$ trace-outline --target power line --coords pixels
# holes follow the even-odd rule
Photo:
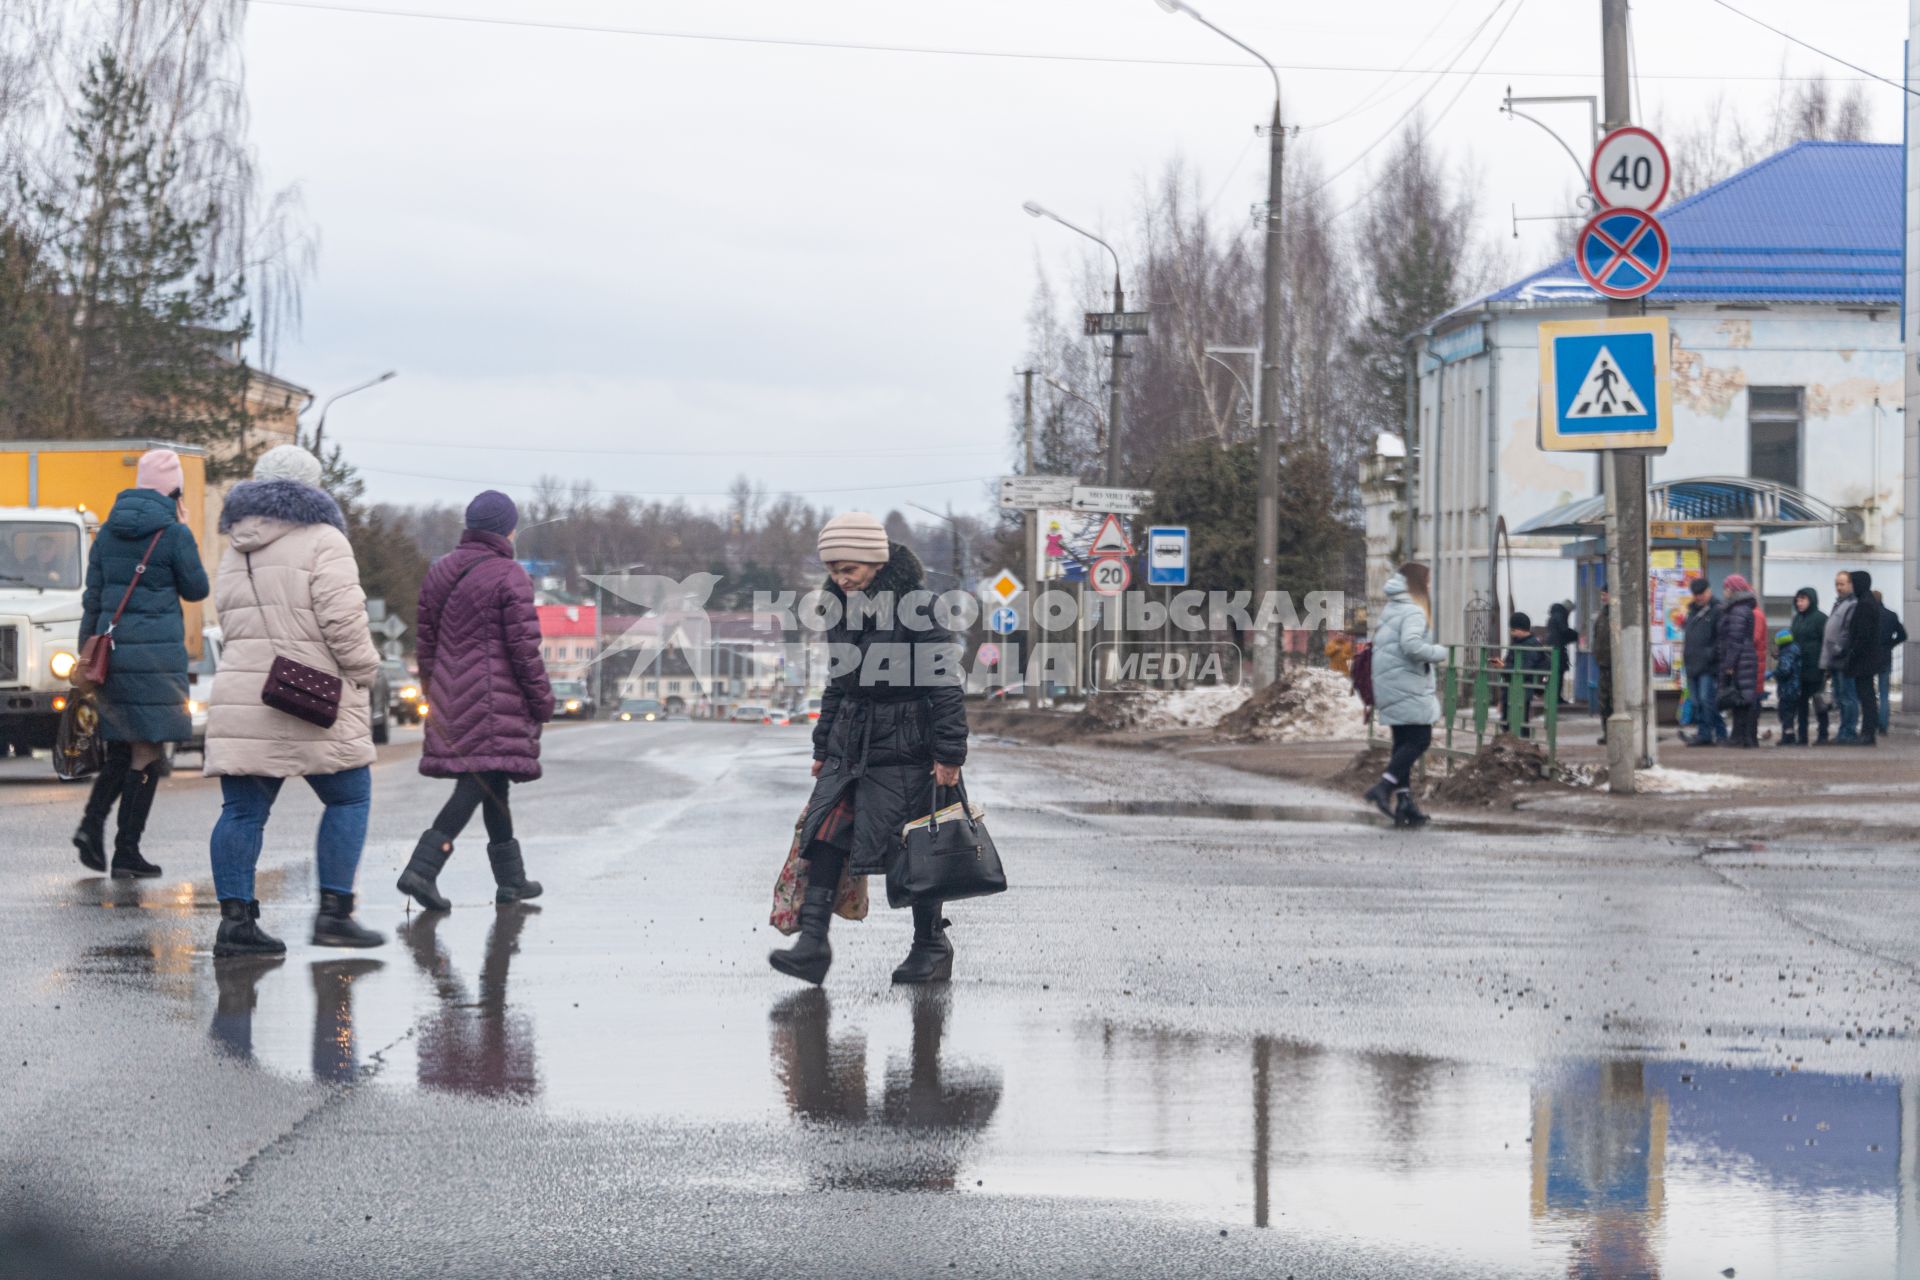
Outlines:
[[[1466,80],[1433,120],[1421,132],[1416,141],[1422,144],[1457,103],[1471,85],[1474,77],[1480,74],[1486,60],[1503,39],[1524,6],[1526,0],[1518,0],[1513,10]],[[1329,222],[1337,220],[1362,205],[1389,180],[1397,166],[1390,164],[1377,181],[1353,201],[1328,218]]]
[[[1859,72],[1866,77],[1880,82],[1909,94],[1920,93],[1904,84],[1873,72],[1859,65],[1842,58],[1768,23],[1757,17],[1738,8],[1726,0],[1712,0],[1723,8],[1789,41],[1841,65]]]
[[[1295,126],[1301,132],[1315,131],[1343,122],[1369,109],[1393,81],[1401,75],[1459,8],[1465,0],[1455,0],[1440,18],[1413,47],[1398,67],[1386,75],[1351,108],[1341,114],[1315,124]],[[1430,73],[1435,68],[1428,68],[1413,74],[1422,75]]]
[[[637,28],[525,18],[507,18],[331,3],[326,0],[246,0],[251,6],[503,27],[624,36],[640,38],[802,49],[1072,63],[1210,69],[1266,69],[1255,62],[1181,59],[855,42]],[[1752,81],[1811,80],[1823,77],[1728,73],[1695,73],[1649,73],[1649,79],[1685,81]],[[1275,64],[1283,71],[1401,75],[1399,68],[1362,64],[1301,64]],[[1600,79],[1600,73],[1580,70],[1513,69],[1488,73],[1515,79]],[[1427,75],[1429,70],[1404,74]],[[1440,71],[1441,75],[1463,73]]]

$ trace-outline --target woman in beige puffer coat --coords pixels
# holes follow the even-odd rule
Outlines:
[[[364,947],[380,945],[386,938],[353,920],[353,885],[367,829],[373,760],[368,689],[376,678],[380,659],[370,633],[359,573],[337,503],[318,487],[322,466],[311,452],[283,445],[261,456],[251,482],[236,486],[226,500],[220,528],[228,536],[215,593],[224,642],[209,704],[204,773],[221,778],[224,808],[210,840],[214,879],[222,915],[214,957],[282,953],[285,945],[260,929],[253,879],[271,809],[285,778],[303,777],[325,806],[316,844],[320,905],[311,940],[318,945]],[[342,679],[338,719],[324,728],[264,704],[261,695],[274,660],[281,655]]]

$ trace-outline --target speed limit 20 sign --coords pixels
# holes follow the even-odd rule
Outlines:
[[[1650,131],[1636,126],[1626,126],[1609,133],[1594,151],[1590,167],[1590,185],[1595,198],[1605,207],[1650,212],[1658,208],[1667,195],[1671,179],[1671,166],[1665,148]]]
[[[1131,570],[1127,561],[1119,556],[1108,556],[1095,559],[1090,569],[1089,578],[1096,592],[1103,595],[1118,595],[1127,590],[1131,580]]]

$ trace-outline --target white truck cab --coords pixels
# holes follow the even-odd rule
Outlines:
[[[31,748],[50,748],[70,686],[68,678],[77,662],[87,553],[99,526],[94,514],[80,509],[36,507],[0,507],[0,748],[22,752]]]

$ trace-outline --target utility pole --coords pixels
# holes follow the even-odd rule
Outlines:
[[[1283,351],[1284,249],[1282,235],[1284,152],[1285,139],[1276,73],[1276,93],[1270,130],[1270,165],[1267,202],[1259,420],[1259,468],[1256,524],[1255,607],[1260,607],[1277,590],[1279,428],[1282,384],[1279,367]],[[1277,640],[1270,628],[1262,627],[1255,631],[1254,681],[1256,689],[1267,687],[1277,677]]]
[[[1112,335],[1106,471],[1106,485],[1117,488],[1122,482],[1122,392],[1121,381],[1123,336],[1117,329]],[[1116,314],[1125,313],[1125,303],[1120,274],[1116,263],[1113,290],[1113,309]]]
[[[1649,695],[1648,584],[1648,459],[1642,452],[1611,449],[1603,454],[1606,507],[1607,567],[1613,647],[1615,710],[1607,723],[1609,789],[1616,793],[1632,793],[1635,769],[1653,764],[1655,745]],[[1604,129],[1609,132],[1631,123],[1628,0],[1601,0],[1604,83]],[[1634,301],[1616,300],[1608,302],[1608,316],[1635,316],[1644,309]]]
[[[1024,511],[1025,539],[1025,567],[1028,590],[1027,652],[1019,656],[1024,660],[1026,700],[1029,710],[1038,710],[1041,704],[1041,681],[1045,679],[1044,664],[1039,661],[1042,650],[1039,623],[1039,600],[1041,585],[1039,573],[1038,511],[1030,508]],[[1037,371],[1031,368],[1019,371],[1024,381],[1024,474],[1033,476],[1035,465],[1033,401],[1033,381]]]

